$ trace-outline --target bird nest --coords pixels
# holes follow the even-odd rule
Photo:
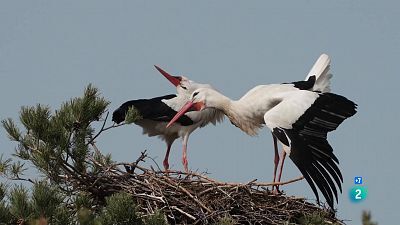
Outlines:
[[[95,161],[91,161],[102,167],[102,172],[84,182],[91,185],[79,185],[84,189],[99,199],[121,191],[131,194],[137,204],[139,212],[144,216],[158,212],[162,212],[171,224],[215,224],[223,218],[228,218],[238,224],[282,224],[299,223],[305,218],[320,215],[324,221],[330,224],[336,223],[343,224],[326,208],[308,202],[303,198],[285,196],[283,193],[275,194],[269,189],[276,184],[284,185],[301,180],[302,177],[289,181],[280,183],[261,183],[254,180],[247,183],[233,183],[221,182],[210,178],[203,174],[192,172],[188,173],[177,171],[164,172],[159,169],[141,167],[138,163],[149,158],[143,153],[135,163],[121,163],[105,166]]]

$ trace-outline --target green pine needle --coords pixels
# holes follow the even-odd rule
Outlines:
[[[136,122],[138,120],[142,119],[142,115],[141,117],[140,113],[135,107],[131,106],[128,110],[125,117],[125,121],[128,125],[129,124]]]
[[[0,184],[0,202],[2,202],[6,195],[7,187],[5,184],[1,183]]]
[[[3,158],[3,154],[1,154],[0,157],[0,175],[5,175],[8,171],[9,165],[10,167],[11,160],[10,158],[6,159]]]
[[[0,121],[2,122],[2,125],[8,134],[9,137],[11,141],[19,141],[21,137],[21,133],[20,131],[11,118],[9,118],[5,120]]]
[[[31,205],[28,200],[28,191],[23,186],[19,185],[11,189],[10,194],[10,212],[14,217],[23,219],[25,220],[29,219],[32,213],[32,209]]]
[[[10,165],[9,170],[9,174],[10,172],[11,176],[16,178],[22,176],[24,171],[28,170],[26,169],[28,168],[24,168],[24,163],[19,162],[21,161],[15,161],[17,162],[14,162]]]
[[[9,208],[4,201],[1,201],[0,204],[0,225],[16,224],[14,223],[13,222],[13,217],[10,212],[9,209]]]
[[[54,214],[57,207],[61,204],[63,200],[62,198],[55,188],[53,188],[47,184],[48,183],[41,181],[43,182],[38,182],[34,184],[32,194],[32,206],[36,216],[38,219],[41,215],[42,216],[49,218]]]
[[[102,218],[103,224],[110,224],[129,225],[133,224],[140,225],[144,222],[138,217],[137,212],[136,206],[132,198],[129,194],[125,193],[116,193],[106,199],[106,204],[104,212]]]
[[[40,139],[44,138],[46,134],[46,132],[49,126],[49,120],[51,112],[50,111],[50,107],[46,106],[42,106],[41,104],[37,104],[36,107],[21,107],[20,118],[21,121],[27,130],[29,134],[39,140]]]
[[[219,220],[218,222],[213,225],[233,225],[238,224],[231,216],[227,215],[226,215],[220,219]]]
[[[146,218],[144,220],[145,225],[167,225],[169,224],[166,219],[166,217],[162,212],[158,211],[157,210],[154,214],[150,215]]]

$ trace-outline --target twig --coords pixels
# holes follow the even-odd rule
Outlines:
[[[162,197],[160,197],[144,194],[133,194],[134,197],[142,197],[152,199],[159,201],[163,203],[165,203],[165,202]]]
[[[91,144],[104,130],[104,128],[108,118],[109,112],[107,112],[107,113],[101,128],[99,132],[86,143],[86,145]]]
[[[256,183],[257,179],[253,179],[253,180],[246,183],[225,182],[221,182],[216,180],[197,173],[192,172],[186,173],[188,172],[170,170],[169,169],[168,174],[180,174],[188,176],[194,176],[199,177],[212,183],[220,185],[242,186],[250,185],[255,186],[265,186],[284,185],[289,184],[304,179],[303,175],[299,177],[288,181],[282,182],[271,182],[267,183],[263,182],[257,182]],[[156,173],[167,173],[167,172],[163,171],[159,171]]]
[[[293,179],[283,182],[279,182],[263,183],[256,183],[256,182],[251,185],[258,186],[270,186],[281,185],[279,186],[285,185],[299,181],[305,178],[302,176],[300,176],[300,177]]]
[[[109,112],[107,112],[107,113],[101,128],[99,132],[94,136],[90,139],[88,141],[86,144],[87,145],[91,144],[101,133],[110,129],[125,125],[126,123],[124,122],[120,124],[116,125],[114,124],[110,126],[105,128],[105,124],[106,124],[108,118]]]
[[[208,212],[210,213],[213,212],[200,201],[196,198],[188,191],[183,187],[179,185],[179,186],[176,187],[178,188],[182,191],[193,200],[200,206]],[[169,180],[168,178],[167,180]]]
[[[193,220],[196,220],[196,218],[188,213],[182,210],[175,206],[172,206],[171,208],[178,211],[189,218]]]
[[[140,163],[138,162],[144,161],[144,160],[147,156],[146,151],[148,150],[143,150],[145,151],[141,152],[141,155],[129,169],[129,173],[134,173],[134,171],[136,168],[136,166]]]
[[[29,178],[22,178],[18,176],[16,177],[7,177],[7,179],[17,181],[24,181],[29,182],[33,184],[35,183],[34,181]]]

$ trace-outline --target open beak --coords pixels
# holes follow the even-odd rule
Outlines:
[[[177,76],[173,76],[168,73],[159,67],[155,65],[154,65],[157,70],[167,79],[175,86],[181,85],[180,84],[182,78]]]
[[[203,109],[204,108],[204,104],[202,102],[198,102],[194,103],[191,101],[190,101],[186,103],[180,110],[172,119],[167,125],[166,127],[168,128],[169,127],[173,124],[182,116],[187,112],[190,111],[199,111]]]

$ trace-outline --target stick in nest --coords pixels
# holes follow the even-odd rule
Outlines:
[[[140,211],[144,214],[158,210],[162,211],[169,218],[171,223],[187,224],[195,222],[202,223],[216,223],[224,215],[228,215],[240,223],[281,224],[303,215],[312,215],[317,212],[324,216],[328,222],[340,222],[326,210],[306,201],[302,198],[293,198],[282,195],[273,195],[271,191],[262,188],[277,185],[285,185],[302,180],[302,177],[283,182],[275,183],[258,182],[254,179],[246,183],[235,183],[218,181],[200,173],[195,172],[167,171],[156,171],[137,165],[149,158],[144,151],[135,163],[118,163],[111,165],[113,169],[103,168],[108,173],[99,173],[97,177],[92,179],[93,185],[87,187],[88,190],[96,190],[95,195],[99,193],[112,193],[117,190],[132,194]],[[123,171],[117,167],[126,166],[132,170]]]

